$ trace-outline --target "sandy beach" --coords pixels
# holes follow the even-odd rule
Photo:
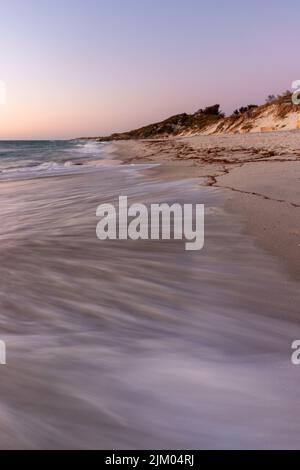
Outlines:
[[[101,143],[91,142],[25,142],[2,144],[3,157],[0,178],[0,215],[3,222],[0,228],[1,329],[8,353],[8,366],[2,368],[0,448],[50,449],[71,448],[87,449],[202,448],[297,448],[300,436],[300,422],[294,411],[299,408],[298,371],[291,363],[291,344],[300,334],[299,308],[300,298],[297,266],[299,214],[298,199],[299,158],[293,136],[286,136],[286,150],[267,150],[260,140],[263,136],[251,136],[248,149],[241,148],[238,137],[210,140],[199,138],[164,141]],[[200,203],[205,205],[205,245],[202,251],[189,252],[184,250],[184,240],[98,240],[96,236],[96,207],[103,203],[115,204],[120,195],[126,195],[131,203]]]
[[[260,245],[274,256],[278,256],[290,274],[299,280],[300,274],[300,131],[236,135],[195,136],[186,138],[116,142],[117,154],[126,164],[155,163],[160,165],[146,172],[154,177],[169,180],[180,178],[199,178],[200,184],[220,188],[231,195],[226,206],[231,211],[237,211],[244,221],[246,231],[252,234]]]
[[[2,42],[0,91],[0,450],[100,450],[100,465],[141,469],[155,467],[201,468],[205,450],[300,450],[300,78],[294,52],[299,40],[300,1],[254,2],[181,0],[93,0],[29,1],[5,0],[1,3],[0,29]],[[220,458],[211,452],[207,458],[219,463]]]

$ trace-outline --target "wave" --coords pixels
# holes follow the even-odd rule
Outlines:
[[[79,167],[99,166],[102,162],[110,157],[109,151],[104,152],[105,144],[95,142],[78,140],[79,141],[60,141],[6,142],[2,142],[0,146],[0,180],[10,180],[24,178],[41,176],[45,174],[49,175],[54,174],[78,171]]]
[[[264,254],[243,231],[243,227],[237,215],[228,215],[224,208],[226,196],[213,188],[199,188],[198,181],[155,182],[141,177],[136,171],[122,166],[75,177],[44,178],[7,186],[0,194],[0,209],[3,222],[0,227],[1,337],[7,344],[9,365],[1,370],[0,448],[233,448],[279,448],[299,446],[300,424],[295,412],[299,407],[298,385],[300,377],[290,363],[290,345],[296,334],[300,300],[299,284],[286,281],[275,259]],[[206,209],[206,244],[202,252],[185,252],[182,241],[98,241],[95,232],[95,211],[98,203],[115,203],[117,194],[127,194],[131,202],[205,203]]]

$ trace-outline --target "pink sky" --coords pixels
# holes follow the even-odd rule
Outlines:
[[[251,103],[262,103],[269,93],[278,93],[290,88],[293,80],[300,79],[299,66],[295,58],[299,35],[298,21],[300,10],[299,2],[289,0],[285,2],[274,0],[239,2],[235,0],[202,2],[197,0],[144,0],[56,0],[10,0],[1,5],[0,36],[2,46],[0,77],[7,85],[7,105],[0,105],[0,139],[70,138],[85,135],[102,135],[141,126],[180,112],[193,112],[204,106],[220,103],[225,112],[230,113],[235,107]]]

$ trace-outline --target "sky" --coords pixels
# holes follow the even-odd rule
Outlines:
[[[290,88],[293,80],[300,79],[300,65],[298,56],[300,4],[299,0],[211,0],[207,1],[195,0],[0,0],[0,80],[6,84],[6,104],[0,104],[0,139],[59,139],[85,136],[106,135],[112,132],[129,130],[183,112],[191,113],[202,107],[218,103],[227,114],[237,107],[251,103],[262,104],[268,94],[282,92]]]

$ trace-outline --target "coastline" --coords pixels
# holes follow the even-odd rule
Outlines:
[[[3,49],[0,80],[0,350],[0,450],[100,450],[100,464],[138,470],[165,470],[171,465],[194,470],[202,464],[202,451],[300,450],[300,74],[295,51],[299,38],[300,2],[140,1],[54,1],[2,2],[2,35]]]
[[[168,181],[176,179],[199,178],[202,185],[215,187],[230,193],[226,207],[231,212],[237,212],[244,221],[245,233],[251,234],[259,245],[270,254],[279,258],[291,276],[297,280],[300,280],[300,191],[299,187],[300,173],[300,132],[281,132],[283,133],[212,136],[199,136],[184,138],[118,141],[114,143],[118,157],[124,164],[150,163],[159,165],[146,170],[147,176]]]
[[[10,178],[1,180],[1,211],[2,216],[0,262],[3,294],[0,298],[2,317],[2,338],[8,346],[10,367],[3,369],[1,448],[117,448],[205,448],[297,448],[300,434],[300,422],[296,420],[294,410],[299,408],[299,398],[296,393],[298,376],[290,361],[290,346],[298,335],[300,295],[298,283],[286,274],[278,258],[267,255],[246,231],[240,211],[228,212],[228,203],[240,193],[212,186],[213,178],[207,173],[206,178],[195,177],[195,168],[166,161],[164,165],[121,165],[134,154],[127,145],[88,145],[79,147],[74,143],[75,165],[71,165],[63,150],[58,167],[49,164],[7,174]],[[185,251],[183,240],[98,240],[96,236],[96,208],[101,203],[115,204],[120,194],[127,195],[131,202],[154,203],[203,203],[206,209],[204,250],[192,252]],[[139,141],[131,144],[138,151]],[[22,408],[26,399],[25,413]]]

